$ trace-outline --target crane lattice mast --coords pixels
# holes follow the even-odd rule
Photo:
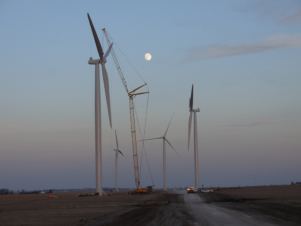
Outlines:
[[[134,172],[136,188],[140,188],[140,178],[139,161],[138,154],[137,141],[136,134],[135,115],[134,98],[135,96],[149,93],[148,91],[144,92],[136,92],[148,84],[145,83],[131,91],[129,91],[125,77],[123,72],[121,68],[115,52],[113,48],[111,50],[111,54],[119,75],[122,81],[124,87],[126,91],[129,98],[130,123],[131,127],[132,147],[133,154]],[[105,28],[102,29],[109,47],[112,43],[109,37],[108,33]]]

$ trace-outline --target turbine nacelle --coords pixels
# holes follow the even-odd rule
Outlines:
[[[91,56],[88,61],[88,64],[94,64],[92,65],[101,64],[100,61],[100,59],[93,59]]]
[[[107,61],[107,58],[110,53],[113,46],[113,43],[111,43],[108,49],[104,55],[101,61],[101,59],[92,59],[94,58],[90,57],[88,63],[91,64],[100,64],[104,65]]]

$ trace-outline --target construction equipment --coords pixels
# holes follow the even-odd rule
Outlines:
[[[146,188],[142,188],[140,187],[141,183],[140,179],[139,160],[138,155],[137,140],[136,133],[135,116],[134,97],[135,97],[139,95],[147,94],[150,92],[148,91],[143,91],[139,92],[139,90],[147,85],[146,83],[145,83],[130,91],[129,91],[125,77],[123,72],[121,68],[115,52],[113,48],[111,50],[111,55],[113,59],[115,65],[129,99],[129,106],[130,118],[131,132],[132,144],[134,172],[135,182],[136,188],[135,192],[138,193],[146,193],[147,189]],[[109,46],[113,45],[109,37],[108,33],[104,27],[102,30]]]

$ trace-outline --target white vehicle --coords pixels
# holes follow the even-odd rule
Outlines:
[[[192,187],[187,187],[186,189],[187,193],[197,193],[198,192],[198,188],[197,190],[196,188],[191,186]]]

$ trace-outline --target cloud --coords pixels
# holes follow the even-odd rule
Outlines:
[[[232,45],[225,45],[227,44],[219,45],[212,45],[206,48],[197,47],[190,50],[184,60],[186,62],[196,61],[205,59],[218,58],[233,56],[240,55],[253,54],[276,49],[291,48],[297,48],[301,47],[301,35],[280,35],[276,36],[273,36],[264,40],[258,42],[252,43]]]
[[[300,19],[301,4],[300,0],[287,0],[283,1],[267,0],[244,0],[234,5],[237,12],[246,13],[251,13],[258,16],[260,20],[264,19],[270,20],[270,19],[278,23],[279,21],[282,22],[300,21],[301,17]]]
[[[298,10],[298,11],[291,15],[290,15],[283,17],[282,17],[280,21],[284,23],[291,23],[300,22],[301,20],[301,9]]]

